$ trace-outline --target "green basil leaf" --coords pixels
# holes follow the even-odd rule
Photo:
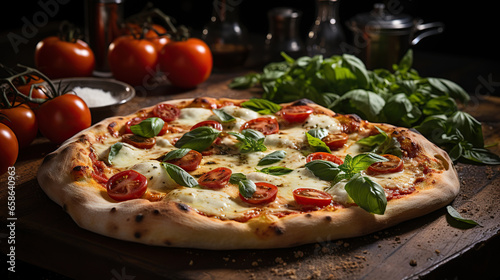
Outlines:
[[[352,159],[349,164],[350,165],[349,169],[350,173],[357,173],[368,168],[371,164],[378,162],[382,162],[387,161],[389,160],[384,157],[373,153],[362,153],[364,154],[359,154],[352,158]]]
[[[357,174],[349,180],[345,186],[345,190],[357,205],[363,209],[370,213],[383,215],[385,211],[387,205],[387,201],[385,193],[383,188],[377,183],[371,180],[370,178],[359,175],[361,174]]]
[[[465,140],[473,144],[474,147],[480,148],[484,148],[484,140],[483,136],[481,123],[469,114],[465,112],[461,111],[457,111],[452,115],[448,119],[448,123],[453,127],[459,130],[463,136]]]
[[[241,133],[245,138],[250,139],[257,141],[264,139],[265,139],[265,135],[259,131],[252,129],[246,129],[241,132]]]
[[[229,85],[230,88],[237,89],[245,89],[250,88],[254,86],[258,83],[260,78],[260,74],[255,73],[251,73],[244,76],[234,78]]]
[[[329,147],[320,139],[317,138],[306,132],[306,137],[309,144],[313,149],[316,152],[324,152],[331,153],[331,151]]]
[[[427,78],[427,80],[433,89],[438,92],[449,96],[455,99],[457,99],[464,103],[467,103],[470,99],[470,97],[466,91],[454,82],[445,79],[437,78]]]
[[[247,198],[251,198],[255,192],[256,192],[257,188],[254,182],[250,180],[242,180],[238,182],[240,194]]]
[[[242,103],[241,104],[242,107],[258,112],[260,114],[273,114],[281,110],[281,106],[271,101],[264,99],[259,99],[255,98],[249,100]]]
[[[195,129],[186,133],[176,142],[174,146],[178,148],[189,148],[201,152],[210,146],[216,139],[219,135],[220,131],[208,126],[202,126]]]
[[[305,168],[312,172],[315,176],[322,180],[330,181],[334,181],[341,171],[338,165],[332,162],[323,160],[314,160],[305,164]]]
[[[166,171],[173,180],[178,184],[182,186],[191,188],[199,185],[196,179],[187,172],[178,166],[176,165],[165,162],[160,163]]]
[[[164,121],[160,118],[154,117],[143,120],[143,121],[139,123],[139,124],[131,126],[130,128],[133,134],[143,137],[148,138],[155,137],[160,132],[164,125]]]
[[[286,156],[286,152],[281,150],[270,153],[270,154],[267,155],[260,160],[257,165],[259,166],[272,164],[278,162],[282,161]]]
[[[461,156],[465,159],[471,162],[484,164],[491,165],[496,165],[500,164],[500,158],[499,156],[484,148],[473,148],[469,149],[463,149]]]
[[[231,122],[236,120],[234,117],[227,113],[223,110],[219,109],[212,109],[213,113],[218,116],[218,117],[222,123]]]
[[[308,132],[310,135],[316,138],[321,139],[325,137],[329,134],[328,130],[324,128],[317,128],[313,129],[310,129]]]
[[[372,152],[375,147],[381,145],[390,137],[386,134],[387,133],[376,126],[375,127],[379,132],[379,134],[373,135],[359,140],[355,143],[366,146],[371,148]]]
[[[167,153],[163,159],[163,161],[165,161],[177,159],[184,157],[191,149],[187,148],[183,148],[179,149],[173,150]]]
[[[113,160],[119,152],[123,146],[123,143],[119,142],[117,142],[110,147],[110,151],[108,155],[107,161],[111,166]]]
[[[453,226],[459,228],[464,229],[471,228],[478,225],[481,226],[480,224],[473,220],[464,218],[451,206],[447,206],[446,208],[449,215],[451,217],[455,220],[453,221],[448,220],[448,223]]]
[[[241,132],[243,133],[232,132],[228,132],[228,134],[235,136],[239,141],[238,145],[241,153],[246,153],[260,151],[266,151],[267,147],[263,144],[265,140],[265,136],[260,132],[255,130],[250,129],[246,129]]]
[[[256,171],[261,172],[267,174],[276,176],[285,175],[293,171],[294,170],[286,167],[278,166],[272,166],[270,167],[265,168],[258,170],[260,169],[256,169]]]
[[[237,184],[241,181],[243,180],[247,180],[247,178],[245,174],[241,173],[232,173],[232,174],[229,181],[232,184]]]

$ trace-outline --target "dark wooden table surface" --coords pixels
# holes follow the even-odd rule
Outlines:
[[[461,192],[451,205],[464,216],[478,221],[481,225],[467,230],[454,228],[447,223],[446,211],[442,209],[423,217],[408,221],[394,227],[359,238],[331,241],[317,240],[317,243],[288,249],[264,250],[213,251],[190,249],[154,247],[117,240],[95,234],[78,227],[65,212],[45,195],[37,183],[36,172],[44,156],[58,147],[40,136],[30,147],[22,150],[15,166],[15,231],[9,232],[7,226],[11,221],[7,220],[8,180],[6,175],[0,176],[0,244],[2,251],[2,269],[7,269],[5,255],[9,253],[8,236],[14,234],[15,244],[16,273],[8,273],[9,279],[60,279],[67,277],[81,279],[270,279],[493,279],[500,276],[498,265],[500,261],[500,166],[456,165],[460,178]],[[422,54],[415,67],[425,69],[424,74],[451,79],[466,86],[474,101],[466,110],[482,122],[487,145],[498,143],[500,127],[500,98],[494,96],[498,84],[494,83],[495,76],[489,77],[491,73],[481,61],[468,60],[467,69],[439,63],[430,54]],[[163,84],[151,85],[147,88],[139,87],[135,98],[112,114],[124,115],[165,100],[201,96],[244,98],[260,95],[258,90],[238,91],[228,89],[227,84],[230,79],[247,71],[243,69],[224,73],[213,73],[209,80],[194,90],[182,91]],[[500,155],[500,148],[497,144],[491,149]],[[455,58],[439,57],[449,62]]]

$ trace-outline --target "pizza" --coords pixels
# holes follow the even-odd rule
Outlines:
[[[413,130],[381,123],[370,123],[355,115],[339,114],[307,100],[278,104],[262,99],[238,99],[200,97],[192,99],[170,100],[140,110],[131,115],[108,118],[77,134],[44,158],[37,175],[40,186],[51,199],[62,207],[80,227],[109,237],[152,245],[222,250],[233,249],[281,248],[322,241],[362,236],[429,213],[449,204],[459,192],[459,180],[451,160],[445,152]]]

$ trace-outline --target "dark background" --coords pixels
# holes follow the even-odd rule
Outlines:
[[[421,74],[438,76],[447,69],[442,69],[448,65],[451,70],[469,71],[468,64],[471,58],[476,62],[484,63],[484,70],[473,72],[470,81],[465,83],[470,85],[470,91],[478,83],[476,77],[493,75],[492,80],[500,80],[497,69],[500,61],[498,37],[500,25],[500,18],[494,1],[478,0],[472,2],[424,0],[390,0],[391,4],[402,8],[402,13],[421,18],[426,22],[439,21],[445,23],[445,30],[442,34],[425,38],[413,47],[415,54],[415,69],[420,58],[427,58],[426,54],[430,53],[435,54],[444,59],[433,67],[426,67]],[[0,63],[16,63],[34,65],[33,53],[37,42],[46,36],[55,34],[55,25],[62,20],[71,21],[83,29],[85,1],[75,0],[40,0],[36,1],[10,1],[11,8],[5,9],[0,21]],[[268,30],[268,22],[267,13],[271,8],[281,6],[293,7],[303,12],[300,28],[301,35],[304,40],[308,31],[313,23],[316,11],[315,0],[227,0],[228,4],[235,3],[240,10],[240,21],[251,33],[259,36],[253,38],[261,38],[264,44],[264,37]],[[213,5],[213,0],[200,0],[164,1],[156,0],[151,2],[166,14],[175,18],[179,24],[183,24],[199,32],[211,18]],[[58,11],[46,26],[41,26],[33,38],[29,38],[28,43],[19,45],[20,51],[15,53],[6,35],[11,31],[20,34],[25,20],[33,22],[34,15],[41,10],[39,3],[58,3]],[[349,40],[353,34],[345,27],[345,22],[356,14],[371,11],[373,4],[382,1],[367,1],[339,0],[339,15],[341,25]],[[123,0],[124,12],[125,17],[138,12],[146,5],[147,1],[135,0]]]

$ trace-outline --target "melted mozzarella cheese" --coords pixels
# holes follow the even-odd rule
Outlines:
[[[212,109],[198,108],[182,108],[179,117],[175,120],[169,123],[169,124],[175,126],[190,127],[202,121],[208,120],[213,114],[211,110]]]
[[[161,165],[159,161],[153,160],[149,160],[133,165],[130,169],[134,170],[140,173],[145,176],[148,180],[148,189],[149,189],[161,192],[166,192],[175,188],[178,187],[177,183],[170,177],[166,171]]]

